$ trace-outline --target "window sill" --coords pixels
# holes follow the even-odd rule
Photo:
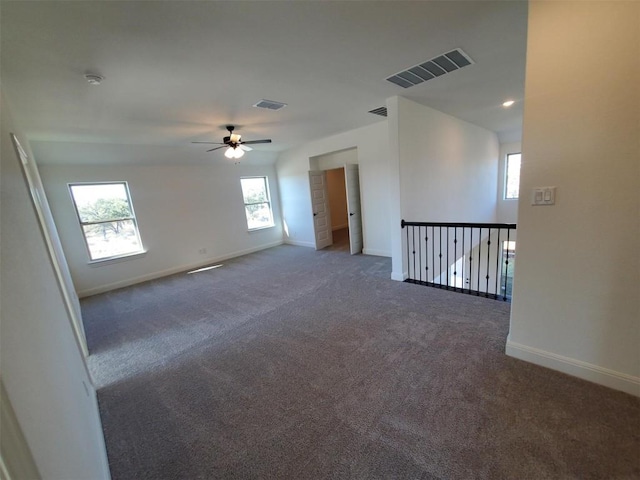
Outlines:
[[[275,226],[275,224],[273,224],[271,225],[249,229],[248,230],[249,233],[257,232],[259,231],[268,229],[276,227]]]
[[[109,265],[126,261],[145,256],[147,252],[145,249],[144,251],[113,257],[103,258],[105,259],[92,260],[87,263],[91,267],[97,267]]]

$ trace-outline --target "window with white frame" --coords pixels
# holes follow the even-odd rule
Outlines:
[[[506,161],[505,178],[505,182],[504,199],[519,199],[520,168],[521,166],[521,153],[513,153],[507,155]]]
[[[93,183],[69,184],[69,188],[91,261],[105,260],[144,252],[132,204],[127,182],[111,182],[109,183]]]
[[[267,177],[241,177],[241,184],[247,221],[248,229],[253,230],[270,227],[274,226],[273,214],[272,211]]]

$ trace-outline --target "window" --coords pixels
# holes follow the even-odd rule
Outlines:
[[[85,239],[91,261],[110,259],[143,252],[142,245],[129,193],[127,182],[114,182],[112,183],[78,184],[70,184],[69,187],[77,214]]]
[[[519,193],[520,172],[521,160],[521,153],[507,154],[506,164],[505,187],[505,192],[504,199],[519,199]]]
[[[271,207],[267,177],[245,177],[241,179],[241,184],[243,195],[247,222],[249,230],[259,229],[274,226],[273,216]]]
[[[506,296],[508,299],[512,299],[513,282],[515,262],[516,246],[516,241],[503,241],[502,256],[501,287],[502,295]]]

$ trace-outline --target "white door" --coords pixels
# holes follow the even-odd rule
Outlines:
[[[326,171],[310,171],[309,174],[315,237],[315,249],[319,250],[333,244],[333,241],[326,183]]]
[[[345,176],[345,181],[346,187],[349,231],[350,247],[350,252],[352,255],[361,253],[363,248],[363,238],[361,212],[359,174],[359,168],[357,164],[348,164],[344,166]]]
[[[35,162],[26,153],[15,135],[11,134],[14,145],[22,166],[25,177],[40,224],[42,233],[49,251],[49,255],[57,277],[60,289],[62,293],[67,311],[72,321],[72,326],[79,346],[84,355],[88,356],[88,351],[84,329],[82,321],[80,305],[72,280],[61,244],[49,206],[41,179]]]

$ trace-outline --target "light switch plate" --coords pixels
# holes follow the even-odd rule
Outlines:
[[[546,205],[554,205],[555,201],[556,187],[535,187],[532,192],[531,204],[535,206]]]

